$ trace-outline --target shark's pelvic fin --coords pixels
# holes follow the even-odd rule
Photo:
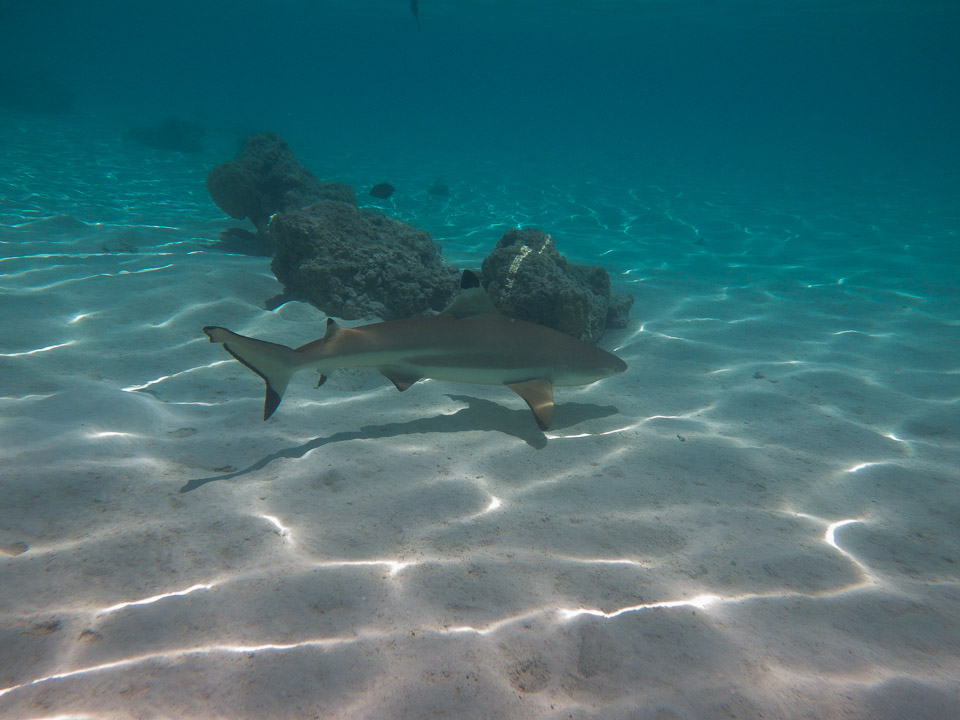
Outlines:
[[[554,399],[552,383],[545,379],[535,379],[527,381],[505,385],[515,392],[526,402],[533,413],[541,430],[547,430],[552,422]]]
[[[382,375],[392,382],[398,391],[402,392],[406,390],[423,377],[392,367],[382,367],[377,369]]]
[[[236,359],[260,376],[266,384],[263,419],[267,420],[275,411],[279,405],[291,377],[297,368],[297,358],[294,350],[288,347],[243,336],[221,327],[209,326],[202,329],[212,342],[222,343],[225,349]],[[328,322],[327,335],[332,331]],[[336,329],[340,327],[333,323]]]

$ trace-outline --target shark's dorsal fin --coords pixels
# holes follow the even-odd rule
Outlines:
[[[519,395],[527,403],[534,415],[541,430],[547,430],[552,422],[554,403],[552,384],[548,379],[534,379],[516,383],[510,383],[505,385]]]
[[[460,289],[460,294],[441,314],[451,316],[457,319],[477,315],[498,313],[497,309],[482,286],[476,274],[470,270],[464,270],[461,276]]]
[[[334,319],[328,317],[327,320],[326,329],[322,340],[329,340],[336,336],[342,329]]]

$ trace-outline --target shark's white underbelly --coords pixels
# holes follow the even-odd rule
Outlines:
[[[507,369],[499,368],[464,367],[455,367],[436,365],[413,365],[397,364],[386,367],[401,369],[409,375],[438,380],[485,385],[501,385],[533,379],[551,379],[552,369],[542,368]]]
[[[502,364],[473,362],[461,355],[443,358],[449,362],[437,362],[437,358],[421,358],[403,357],[398,354],[379,353],[337,357],[312,366],[326,375],[338,368],[369,368],[382,372],[389,377],[398,375],[408,377],[412,380],[422,378],[481,385],[502,385],[543,378],[558,386],[574,386],[592,383],[605,376],[600,374],[574,372],[545,363],[533,365],[514,365],[508,362]]]

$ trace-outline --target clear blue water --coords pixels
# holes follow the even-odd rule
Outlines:
[[[406,0],[118,3],[0,3],[0,663],[0,717],[247,717],[958,718],[960,503],[960,4],[948,2],[466,2],[419,0],[420,30]],[[280,339],[318,336],[309,308],[262,309],[277,289],[267,259],[222,253],[213,244],[231,222],[209,201],[203,182],[210,167],[235,155],[238,139],[258,131],[277,131],[317,176],[354,185],[362,202],[432,233],[451,265],[476,267],[507,227],[539,226],[571,260],[607,266],[616,288],[636,297],[630,327],[603,340],[631,365],[624,377],[558,398],[557,425],[546,440],[500,393],[429,385],[395,397],[374,380],[350,376],[292,396],[271,424],[259,423],[260,387],[198,336],[202,324],[222,323]],[[205,149],[197,154],[148,149],[122,140],[123,132],[173,115],[205,126]],[[65,90],[73,102],[69,112],[30,112],[8,78],[25,78],[40,97]],[[365,195],[381,180],[398,188],[386,202]],[[449,199],[426,192],[437,178],[451,186]]]

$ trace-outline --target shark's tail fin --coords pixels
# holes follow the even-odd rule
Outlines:
[[[266,382],[266,392],[264,406],[264,420],[268,419],[278,407],[291,377],[298,368],[297,357],[294,350],[288,347],[243,336],[221,327],[207,326],[202,329],[212,342],[221,343],[232,356],[257,374]]]

